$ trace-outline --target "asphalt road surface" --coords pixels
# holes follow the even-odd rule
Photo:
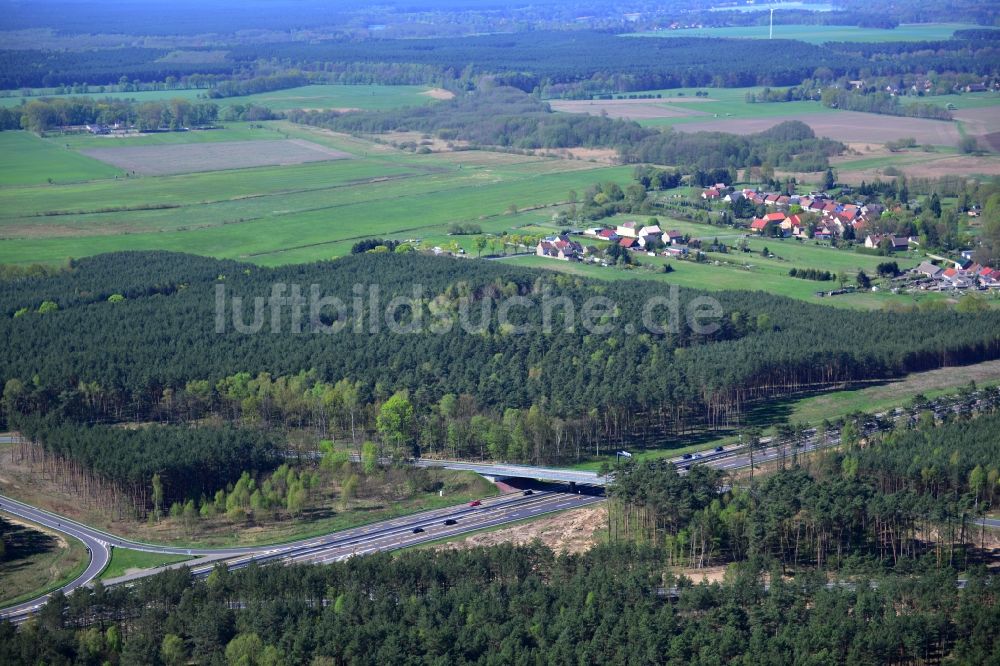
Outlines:
[[[179,554],[210,558],[212,563],[187,562],[198,573],[207,574],[218,561],[225,560],[233,569],[254,562],[286,561],[329,562],[382,550],[392,550],[594,503],[604,500],[599,494],[580,494],[539,490],[530,495],[517,494],[482,500],[478,507],[466,504],[422,512],[286,544],[224,548],[182,548],[141,543],[118,537],[0,495],[0,510],[81,540],[90,550],[93,558],[83,575],[59,589],[66,593],[91,582],[104,570],[110,558],[110,547],[121,547],[155,553]],[[0,616],[18,621],[34,612],[47,600],[49,595],[3,609]],[[105,582],[110,585],[126,583],[149,574],[149,572],[138,573]],[[446,521],[454,521],[454,525],[444,525]]]

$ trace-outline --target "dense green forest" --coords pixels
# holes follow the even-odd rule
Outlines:
[[[52,86],[84,82],[94,85],[118,84],[122,80],[156,81],[199,75],[251,79],[271,76],[281,70],[319,74],[338,83],[430,83],[465,89],[482,75],[525,91],[572,97],[612,91],[617,92],[700,86],[731,87],[796,85],[820,72],[824,78],[899,75],[918,72],[964,72],[986,75],[996,73],[997,40],[975,32],[940,42],[849,43],[814,45],[794,40],[772,40],[766,45],[739,39],[680,37],[668,39],[637,39],[595,30],[537,30],[520,32],[420,39],[361,39],[345,37],[312,41],[263,41],[229,44],[225,58],[197,57],[179,60],[167,57],[172,50],[131,46],[80,51],[0,50],[0,88]]]
[[[67,598],[57,592],[35,620],[18,629],[0,623],[0,662],[7,664],[141,663],[154,665],[191,663],[233,665],[459,663],[508,664],[651,663],[702,664],[878,664],[939,663],[987,664],[1000,660],[995,630],[1000,621],[994,578],[974,568],[963,589],[957,589],[955,569],[923,570],[919,578],[904,576],[857,577],[828,585],[827,577],[807,574],[788,579],[762,565],[738,567],[725,583],[693,586],[669,574],[663,552],[621,544],[596,548],[583,555],[557,557],[543,546],[499,547],[466,551],[410,551],[397,556],[377,554],[326,566],[269,566],[228,573],[221,569],[196,582],[185,569],[160,574],[127,588],[81,588]]]
[[[669,293],[656,284],[622,282],[613,291],[606,284],[490,263],[390,253],[365,253],[330,262],[273,269],[170,253],[124,253],[81,260],[59,274],[15,277],[0,285],[0,333],[8,341],[0,358],[5,420],[40,440],[47,451],[117,484],[140,506],[147,505],[148,477],[155,471],[167,474],[172,495],[195,499],[218,488],[187,469],[210,462],[225,478],[269,466],[270,442],[292,428],[346,443],[355,451],[370,438],[384,456],[424,454],[534,462],[576,461],[626,441],[639,448],[693,427],[723,427],[739,422],[747,403],[769,396],[1000,356],[997,313],[962,314],[945,310],[915,313],[865,313],[824,308],[756,292],[715,293],[721,311],[714,330],[699,334],[683,322],[673,330],[667,309],[651,311],[660,330],[649,330],[643,321],[643,304]],[[275,328],[266,301],[276,283],[339,298],[349,307],[343,320],[333,309],[317,313],[317,323],[346,327],[338,333],[313,332],[308,318],[298,334],[291,327],[291,307],[280,308]],[[259,333],[236,329],[231,302],[217,324],[217,286],[243,299],[261,298]],[[262,431],[260,438],[244,438],[235,431],[205,430],[205,454],[172,443],[187,437],[186,426],[204,419]],[[371,276],[376,275],[382,304],[423,285],[417,309],[406,306],[388,321],[370,317]],[[596,331],[577,319],[573,328],[559,323],[595,296],[613,301],[597,320],[610,330]],[[467,311],[470,329],[457,325],[405,333],[391,329],[388,323],[411,324],[418,309],[424,322],[447,323]],[[229,436],[256,450],[242,465],[217,454]],[[151,421],[177,424],[130,433],[89,424]],[[681,289],[676,306],[681,317],[699,293]],[[520,298],[505,324],[495,315],[508,298]],[[136,451],[107,461],[94,451]],[[544,306],[548,298],[562,298],[557,307]],[[255,318],[244,309],[241,327]],[[516,333],[522,324],[533,333]]]
[[[937,426],[928,411],[919,428],[898,429],[861,439],[852,421],[843,431],[844,449],[824,454],[800,468],[795,437],[785,437],[778,473],[737,489],[729,488],[720,471],[696,465],[683,477],[671,464],[643,463],[621,467],[610,490],[612,501],[610,532],[612,538],[665,544],[670,561],[695,567],[758,558],[776,560],[786,567],[814,566],[836,568],[874,562],[879,567],[909,567],[926,554],[938,565],[968,565],[966,544],[979,542],[980,530],[972,521],[996,507],[1000,497],[1000,440],[1000,416],[992,407],[987,414]],[[759,445],[752,435],[746,438],[749,446]]]

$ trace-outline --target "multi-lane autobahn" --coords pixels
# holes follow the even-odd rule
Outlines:
[[[60,589],[65,593],[92,582],[109,563],[111,547],[119,547],[155,553],[191,555],[202,559],[186,563],[196,575],[207,575],[218,562],[223,561],[233,569],[255,562],[294,562],[325,563],[380,551],[394,550],[603,501],[601,489],[610,479],[593,472],[506,464],[418,459],[413,464],[471,471],[496,479],[515,478],[557,482],[528,494],[518,494],[483,500],[475,505],[463,505],[428,511],[286,544],[209,549],[162,546],[131,541],[0,495],[0,510],[82,541],[91,553],[91,561],[83,574]],[[753,465],[769,463],[840,443],[840,429],[825,430],[808,429],[793,442],[777,442],[767,437],[755,451],[740,445],[718,448],[710,452],[683,455],[663,460],[676,465],[682,474],[696,463],[732,471]],[[47,599],[47,595],[0,611],[0,617],[20,621],[36,611]],[[908,417],[902,409],[890,414],[880,414],[863,426],[862,431],[866,435],[885,428],[882,418],[889,423]],[[121,584],[151,574],[146,571],[105,582],[109,584]],[[1000,528],[1000,519],[984,518],[975,522],[993,528]],[[938,419],[944,413],[939,404],[931,404]],[[961,407],[948,405],[946,411],[956,411]]]
[[[118,547],[157,553],[189,555],[204,559],[188,562],[196,575],[206,575],[219,561],[225,561],[230,568],[238,568],[253,563],[274,561],[324,563],[379,551],[389,551],[555,512],[584,506],[604,500],[600,492],[574,493],[537,489],[528,494],[519,493],[446,508],[427,511],[316,537],[278,545],[223,548],[182,548],[141,543],[116,536],[0,495],[0,510],[82,541],[91,552],[91,561],[84,573],[60,589],[65,593],[92,582],[108,565],[111,548]],[[18,621],[30,615],[46,602],[48,595],[1,610],[0,617]],[[150,573],[141,572],[105,582],[109,585],[127,583]]]

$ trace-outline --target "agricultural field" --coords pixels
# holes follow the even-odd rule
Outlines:
[[[299,139],[271,141],[262,144],[255,141],[203,143],[150,146],[130,146],[86,149],[83,154],[135,174],[152,176],[249,168],[263,166],[293,165],[351,158],[349,154]]]
[[[902,24],[893,29],[863,28],[850,26],[818,25],[774,24],[773,39],[791,39],[816,44],[847,41],[860,42],[927,41],[949,40],[956,30],[980,27],[973,25],[950,23],[929,23],[925,24]],[[659,38],[680,37],[705,37],[728,38],[769,39],[769,27],[765,21],[762,25],[750,26],[672,30],[661,30],[653,32],[635,33],[630,36]]]
[[[313,85],[241,97],[216,100],[220,105],[245,104],[250,103],[268,107],[276,111],[295,109],[383,110],[407,106],[423,105],[441,99],[449,99],[452,95],[449,91],[421,86],[340,85]]]
[[[739,134],[748,134],[760,132],[786,120],[800,120],[810,126],[818,136],[827,137],[844,142],[860,142],[881,143],[912,137],[920,144],[951,146],[956,145],[961,137],[957,125],[953,122],[918,118],[910,118],[846,111],[818,114],[795,114],[790,108],[783,111],[779,108],[782,114],[767,117],[725,118],[686,123],[676,127],[682,131],[718,131]],[[783,107],[801,103],[757,104],[747,106],[762,106]]]
[[[59,184],[114,177],[123,173],[122,170],[79,153],[55,142],[45,140],[26,132],[0,132],[0,186],[14,186],[33,185],[51,182]],[[4,201],[3,190],[0,190],[0,201]]]
[[[961,155],[952,150],[942,149],[927,151],[919,148],[892,152],[877,144],[851,144],[849,153],[830,159],[831,164],[835,169],[840,182],[853,185],[902,174],[908,177],[935,178],[949,176],[972,177],[986,179],[1000,175],[1000,158],[996,155]]]
[[[690,123],[700,123],[709,120],[737,120],[764,118],[782,118],[789,115],[808,116],[815,114],[835,114],[839,112],[824,106],[817,101],[803,101],[779,103],[746,103],[746,93],[758,93],[764,88],[758,87],[744,88],[691,88],[654,90],[623,94],[616,94],[614,100],[548,100],[553,109],[559,111],[597,115],[605,110],[609,116],[635,120],[645,126],[677,126]],[[638,99],[639,95],[655,97],[652,99]]]
[[[816,134],[847,142],[880,143],[912,136],[921,144],[955,147],[962,135],[969,134],[980,137],[984,148],[993,147],[988,137],[1000,131],[1000,95],[992,92],[905,98],[903,103],[933,103],[944,107],[951,102],[956,108],[954,122],[843,111],[826,107],[818,101],[801,101],[777,103],[746,103],[746,94],[761,92],[762,88],[689,88],[670,90],[655,90],[615,95],[613,100],[548,100],[555,111],[600,115],[633,120],[646,127],[672,127],[684,131],[720,131],[739,134],[760,132],[786,120],[799,120],[811,126]]]
[[[249,103],[265,106],[277,111],[293,109],[347,109],[380,110],[426,104],[447,96],[441,91],[425,86],[343,85],[329,85],[324,84],[306,86],[246,96],[210,100],[223,107]],[[208,91],[204,89],[184,89],[134,92],[92,92],[65,96],[87,96],[100,99],[105,98],[132,99],[141,102],[179,98],[191,101],[206,101]],[[20,96],[19,91],[4,91],[5,96],[0,96],[0,106],[11,107],[33,98]],[[36,97],[46,95],[45,91],[37,91]]]
[[[343,256],[359,238],[382,236],[406,239],[430,237],[443,241],[449,224],[476,222],[486,231],[497,233],[551,217],[552,207],[564,202],[570,190],[581,191],[594,182],[613,180],[624,186],[632,175],[629,167],[607,167],[586,161],[480,152],[414,154],[350,137],[279,122],[266,124],[270,133],[353,155],[355,159],[170,175],[98,180],[64,185],[11,186],[0,188],[0,263],[50,262],[122,249],[165,249],[249,260],[264,264],[292,263]],[[225,143],[141,147],[146,150],[217,148]],[[252,147],[264,154],[284,141],[257,141]],[[12,182],[16,169],[0,170],[0,182]]]

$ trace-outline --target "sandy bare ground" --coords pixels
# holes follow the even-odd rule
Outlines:
[[[300,139],[283,140],[218,142],[212,143],[174,144],[86,149],[81,153],[123,169],[145,175],[163,175],[265,166],[286,165],[351,158],[350,154]]]
[[[547,517],[495,531],[473,535],[461,540],[441,544],[435,548],[442,550],[455,550],[509,543],[523,545],[538,540],[557,552],[574,554],[587,551],[598,542],[599,532],[607,523],[607,508],[602,505],[597,507],[587,507],[567,511]]]
[[[668,100],[554,100],[549,103],[553,110],[572,113],[584,113],[594,115],[605,113],[611,118],[633,119],[676,118],[694,116],[709,116],[705,112],[689,109],[672,107],[662,103]]]
[[[679,576],[684,576],[690,579],[695,583],[722,583],[726,572],[727,566],[712,566],[714,567],[692,568],[677,569],[672,572]]]
[[[799,120],[809,125],[817,135],[849,143],[853,142],[879,144],[912,136],[920,144],[943,145],[956,145],[960,137],[955,123],[928,119],[898,117],[847,111],[832,113],[804,114],[763,118],[725,119],[679,124],[673,129],[686,132],[716,131],[740,134],[748,134],[760,132],[788,120]]]
[[[454,98],[454,94],[450,91],[440,88],[435,88],[430,90],[422,92],[420,94],[439,100],[449,100]]]

